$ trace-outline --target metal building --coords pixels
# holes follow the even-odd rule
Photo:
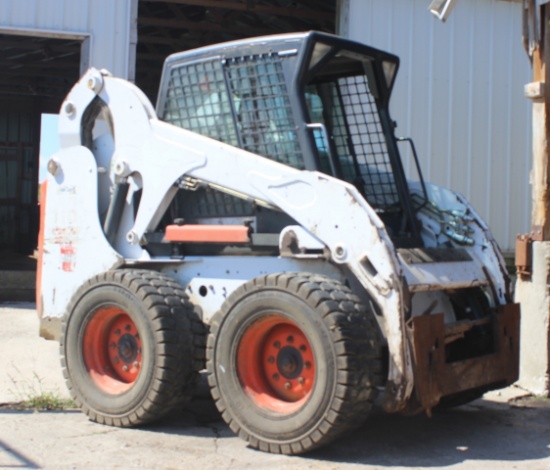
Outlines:
[[[460,0],[446,24],[442,24],[426,11],[430,2],[426,0],[344,0],[342,4],[340,27],[342,35],[397,54],[401,61],[391,105],[392,116],[398,123],[397,134],[412,137],[415,142],[426,179],[463,193],[487,222],[504,250],[513,250],[516,234],[530,231],[531,193],[529,178],[532,158],[531,147],[531,120],[530,103],[523,95],[524,84],[531,82],[529,61],[522,45],[522,5],[520,1],[484,0]],[[412,171],[410,156],[406,167]]]
[[[268,2],[230,0],[0,0],[0,253],[0,270],[6,267],[7,253],[31,254],[36,246],[38,223],[37,193],[40,132],[40,117],[42,113],[57,113],[63,98],[82,73],[90,66],[107,69],[116,76],[133,80],[155,102],[163,61],[169,54],[209,44],[258,35],[315,29],[333,33],[336,22],[336,0],[294,0],[291,6],[287,0],[272,0]]]
[[[392,103],[392,113],[399,125],[398,134],[414,137],[427,179],[463,192],[489,223],[504,249],[512,249],[516,233],[528,231],[530,216],[530,189],[527,183],[531,163],[529,103],[523,97],[523,85],[530,81],[529,64],[521,45],[521,5],[516,1],[486,0],[461,0],[447,24],[440,24],[427,12],[428,0],[294,0],[291,5],[287,0],[255,1],[225,0],[0,0],[0,204],[0,249],[29,254],[35,248],[38,225],[37,195],[40,113],[56,113],[66,92],[89,65],[106,68],[116,75],[133,80],[155,101],[162,61],[172,52],[247,36],[314,29],[333,33],[337,22],[343,35],[395,53],[401,57],[401,67]],[[408,168],[412,169],[409,153],[404,149]]]

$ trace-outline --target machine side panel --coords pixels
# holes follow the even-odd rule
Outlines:
[[[41,335],[48,338],[58,337],[59,321],[65,314],[68,303],[80,285],[93,276],[117,267],[123,263],[122,257],[116,253],[106,240],[97,215],[97,165],[91,152],[84,147],[77,146],[57,152],[52,159],[51,167],[55,174],[48,174],[45,218],[43,222],[44,234],[41,273],[41,298],[39,315],[41,319]]]

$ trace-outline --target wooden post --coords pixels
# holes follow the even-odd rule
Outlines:
[[[550,8],[545,5],[541,7],[541,15],[543,19],[541,27],[541,40],[538,49],[534,50],[532,63],[533,69],[533,83],[526,86],[526,96],[533,99],[533,152],[532,187],[533,201],[532,226],[532,238],[537,241],[550,240],[550,196],[548,184],[550,180],[549,175],[549,154],[548,137],[550,133],[550,123],[548,117],[548,113],[550,101],[550,82],[548,75],[550,60],[550,27],[546,27],[550,19]]]
[[[549,140],[550,132],[549,106],[550,101],[550,4],[540,6],[541,24],[540,42],[533,52],[532,62],[533,70],[533,82],[525,86],[525,95],[533,101],[533,165],[531,177],[533,204],[531,235],[532,239],[532,261],[531,276],[518,275],[516,286],[516,299],[521,305],[520,368],[519,385],[535,394],[548,396],[550,391],[550,294],[548,285],[550,277],[550,192],[549,188],[550,176]],[[540,8],[533,1],[532,8]]]

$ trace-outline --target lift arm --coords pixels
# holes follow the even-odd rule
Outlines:
[[[56,167],[49,189],[63,187],[63,168],[70,159],[86,154],[85,138],[93,125],[94,107],[108,107],[114,140],[114,150],[109,167],[112,186],[123,180],[130,183],[130,192],[143,190],[136,218],[125,233],[125,244],[114,246],[119,253],[132,252],[146,242],[148,232],[153,231],[176,193],[178,184],[196,180],[228,193],[283,211],[326,245],[334,263],[346,266],[383,310],[390,353],[390,369],[384,407],[389,411],[397,411],[404,406],[413,389],[413,373],[405,336],[403,274],[391,241],[379,218],[353,185],[317,172],[301,171],[240,149],[160,121],[156,116],[154,109],[143,93],[129,82],[103,74],[91,68],[73,88],[62,105],[59,127],[62,151],[52,159],[51,167]],[[95,269],[101,273],[106,266],[98,264]],[[89,267],[85,275],[90,276],[93,267]]]

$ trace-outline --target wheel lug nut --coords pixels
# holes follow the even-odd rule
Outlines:
[[[299,349],[303,352],[305,352],[307,349],[308,348],[304,345],[301,345]]]
[[[130,326],[129,324],[125,326],[125,330],[128,331],[132,330],[131,329],[131,324]]]
[[[275,341],[273,344],[274,347],[278,349],[282,346],[281,345],[279,341]]]
[[[294,337],[291,335],[287,337],[287,342],[289,343],[293,343],[294,341]]]
[[[275,362],[275,360],[273,356],[269,356],[271,357],[268,357],[267,362],[271,364]]]
[[[304,364],[306,369],[311,369],[312,365],[311,362],[307,361],[306,360],[305,364]]]
[[[122,368],[123,371],[126,372],[128,371],[128,366],[126,365],[125,364]]]
[[[109,346],[111,349],[115,349],[116,348],[116,344],[114,342],[109,345]]]
[[[274,375],[272,376],[274,380],[278,381],[280,377],[278,373],[274,373],[276,374],[272,374]]]
[[[305,381],[303,377],[299,377],[298,379],[298,383],[301,385],[303,385]]]
[[[138,363],[140,362],[136,361],[133,363],[134,367],[138,368],[140,364]]]
[[[119,357],[115,357],[113,360],[115,364],[119,363]]]
[[[115,334],[118,335],[122,334],[121,333],[121,331],[122,330],[119,329],[115,330]]]
[[[291,384],[290,382],[286,382],[285,385],[285,387],[287,390],[291,388]]]

